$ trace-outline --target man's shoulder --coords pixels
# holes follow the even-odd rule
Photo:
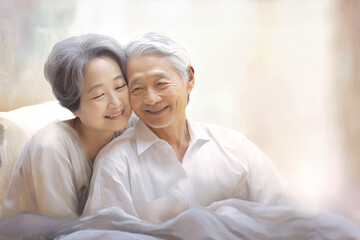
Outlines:
[[[192,128],[196,131],[204,131],[209,135],[213,137],[220,138],[220,137],[229,138],[237,138],[246,139],[246,138],[243,133],[242,133],[238,130],[222,126],[212,123],[189,121],[191,125]]]
[[[191,127],[198,133],[202,131],[208,137],[210,141],[216,143],[216,145],[227,150],[239,153],[244,153],[253,152],[255,145],[241,132],[237,130],[222,126],[211,123],[206,123],[192,122]]]

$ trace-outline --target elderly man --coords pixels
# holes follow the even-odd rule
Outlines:
[[[231,198],[235,198],[267,204],[278,204],[285,201],[281,181],[267,158],[239,132],[212,125],[194,122],[187,119],[185,111],[194,82],[194,69],[185,49],[167,37],[156,34],[146,34],[131,42],[125,47],[127,56],[126,74],[130,96],[130,103],[139,120],[135,126],[111,142],[99,153],[94,170],[89,198],[84,212],[87,213],[111,206],[118,206],[128,214],[154,222],[162,222],[177,215],[189,207],[198,206],[207,206],[214,202]]]

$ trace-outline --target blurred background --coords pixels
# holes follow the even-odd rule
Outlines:
[[[53,45],[64,38],[89,32],[109,34],[123,44],[144,32],[157,32],[171,37],[187,49],[195,69],[196,82],[188,109],[189,119],[218,124],[241,131],[270,157],[288,183],[296,202],[311,210],[329,209],[352,214],[359,213],[360,201],[360,1],[356,0],[136,0],[78,0],[58,1],[36,0],[1,0],[0,5],[0,111],[7,111],[23,106],[54,99],[49,86],[43,76],[43,64]]]

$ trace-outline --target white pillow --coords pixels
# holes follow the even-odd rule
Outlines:
[[[20,152],[25,144],[36,131],[52,122],[56,121],[69,119],[74,117],[72,113],[67,109],[63,107],[56,101],[51,101],[40,104],[34,105],[24,107],[7,112],[0,112],[0,161],[1,165],[0,180],[0,203],[2,203],[2,196],[9,183],[13,166]]]

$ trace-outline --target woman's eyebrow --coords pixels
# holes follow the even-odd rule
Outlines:
[[[89,88],[91,89],[88,90],[88,94],[89,93],[96,88],[97,88],[103,85],[102,83],[100,84],[96,84]],[[123,78],[122,74],[119,74],[119,75],[113,78],[113,80],[116,80],[123,79]]]
[[[113,79],[113,80],[124,79],[122,74],[120,74]]]
[[[94,89],[99,87],[103,85],[104,84],[96,84],[91,87],[90,88],[88,91],[88,93],[89,93],[94,90]]]

